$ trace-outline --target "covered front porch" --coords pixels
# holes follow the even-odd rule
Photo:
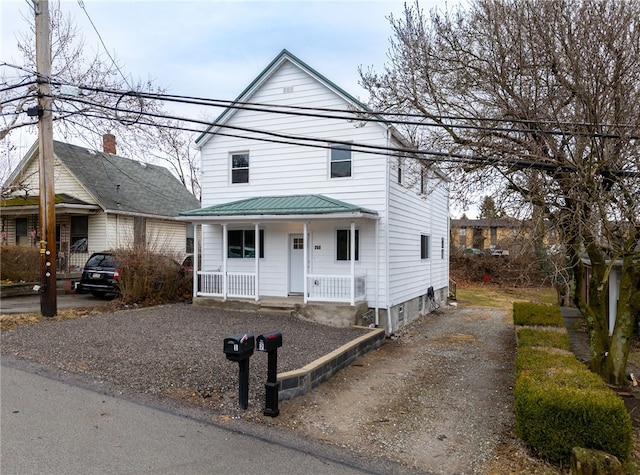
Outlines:
[[[270,299],[287,300],[300,305],[329,303],[359,308],[375,295],[377,278],[376,248],[377,244],[377,213],[319,195],[303,195],[249,199],[182,213],[182,217],[200,226],[194,234],[194,299],[210,298],[221,301],[238,300],[252,301],[257,305]]]

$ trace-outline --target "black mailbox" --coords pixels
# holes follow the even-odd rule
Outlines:
[[[224,346],[223,350],[228,360],[237,361],[246,359],[253,355],[255,346],[255,340],[253,334],[239,334],[224,338]]]
[[[256,340],[257,350],[267,352],[273,351],[282,346],[282,334],[276,331],[275,332],[267,333],[259,335]]]

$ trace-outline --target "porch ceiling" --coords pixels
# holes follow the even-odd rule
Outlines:
[[[321,195],[291,195],[289,196],[281,196],[259,197],[236,201],[180,213],[181,219],[189,221],[225,221],[251,218],[265,220],[278,220],[332,218],[360,218],[377,219],[378,213],[372,210]]]

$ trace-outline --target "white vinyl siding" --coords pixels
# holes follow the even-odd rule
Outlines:
[[[338,142],[398,147],[403,145],[391,140],[388,130],[378,123],[358,124],[338,119],[270,114],[258,111],[234,110],[226,120],[227,125],[263,130],[266,123],[271,132],[322,140],[325,148],[300,144],[280,144],[260,141],[258,136],[249,132],[246,139],[213,135],[202,145],[202,206],[206,207],[255,197],[306,194],[320,194],[378,212],[378,220],[359,218],[354,221],[359,233],[359,259],[355,263],[355,275],[366,275],[368,304],[384,309],[423,296],[431,285],[437,290],[448,286],[448,259],[433,259],[443,238],[448,240],[448,192],[445,186],[420,175],[421,166],[409,159],[403,160],[400,181],[396,157],[360,152],[354,145],[351,152],[351,176],[347,178],[331,178],[331,144]],[[260,82],[242,100],[286,106],[308,106],[349,110],[352,106],[335,91],[292,63],[286,61],[264,82]],[[303,233],[304,221],[285,222],[258,222],[265,231],[266,258],[259,260],[260,294],[267,296],[286,296],[288,291],[289,236]],[[336,260],[336,229],[350,229],[351,220],[309,219],[308,224],[308,270],[310,274],[350,275],[350,262]],[[222,225],[204,225],[203,230],[203,270],[219,270],[222,265]],[[229,155],[250,148],[250,186],[229,185]],[[228,272],[255,272],[255,262],[251,259],[227,259]],[[420,260],[420,234],[431,236],[431,259]]]

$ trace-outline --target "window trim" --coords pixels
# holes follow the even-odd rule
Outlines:
[[[345,179],[353,177],[353,152],[351,144],[331,144],[329,150],[329,179]],[[349,162],[349,175],[334,175],[333,168],[333,163],[340,164]],[[333,159],[334,151],[349,151],[349,159]]]
[[[430,259],[430,235],[426,234],[421,234],[420,237],[420,255],[421,259]]]
[[[243,151],[239,152],[231,152],[229,156],[230,183],[230,184],[234,185],[238,185],[247,184],[250,182],[250,155],[249,151]],[[234,167],[234,157],[238,156],[246,156],[247,166],[245,167]],[[234,181],[234,172],[244,172],[246,169],[246,181]]]
[[[351,254],[350,250],[351,242],[351,232],[350,228],[337,228],[335,235],[335,256],[336,262],[351,262]],[[359,230],[357,227],[355,230],[355,261],[359,261]],[[340,245],[340,234],[345,233],[346,239],[346,257],[344,256],[344,252]]]

